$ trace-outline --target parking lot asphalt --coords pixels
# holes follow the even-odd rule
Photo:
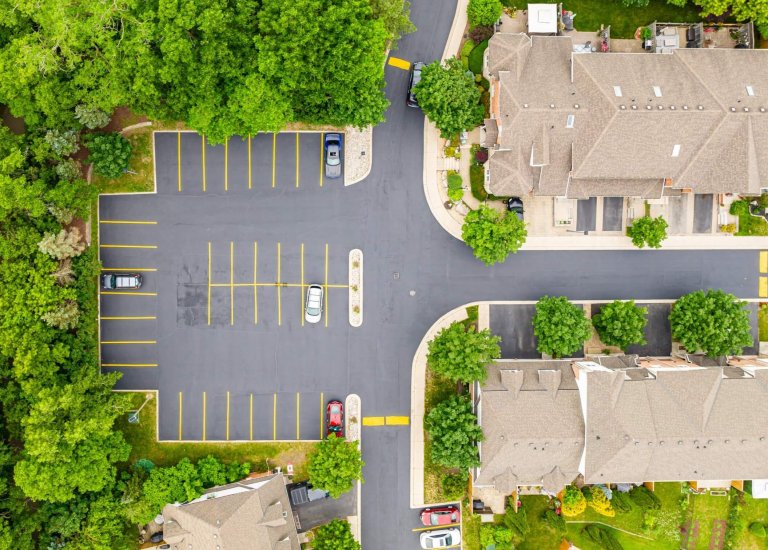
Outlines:
[[[234,137],[227,146],[203,146],[203,139],[187,133],[156,133],[158,195],[101,196],[100,219],[157,221],[155,227],[101,226],[101,243],[155,244],[156,249],[103,248],[100,256],[105,267],[155,269],[144,272],[146,296],[101,295],[102,315],[157,317],[153,320],[101,320],[111,339],[153,339],[157,344],[108,344],[102,347],[102,359],[156,363],[156,367],[114,367],[124,373],[120,389],[159,389],[159,437],[167,440],[218,439],[250,437],[251,425],[254,439],[317,439],[321,432],[321,403],[353,392],[361,395],[363,416],[409,415],[412,357],[426,330],[445,312],[474,300],[536,300],[545,294],[566,295],[573,299],[674,298],[697,288],[720,288],[746,298],[757,295],[758,253],[747,251],[664,251],[524,252],[511,257],[503,264],[488,268],[476,261],[466,246],[446,233],[430,215],[422,190],[423,114],[404,105],[409,72],[387,65],[388,120],[374,129],[374,166],[367,180],[345,189],[341,180],[320,180],[320,142],[299,135],[299,187],[296,183],[295,134],[251,136],[251,168],[248,172],[248,150]],[[408,425],[363,426],[363,548],[374,550],[418,548],[417,513],[409,508],[409,429]],[[365,254],[364,325],[354,329],[348,324],[346,290],[329,289],[327,324],[301,325],[301,296],[296,287],[252,287],[255,256],[257,280],[268,283],[301,281],[301,244],[304,248],[305,282],[325,280],[325,248],[328,244],[328,283],[346,283],[348,250],[359,247]],[[455,5],[413,1],[412,18],[419,31],[401,40],[396,56],[412,61],[437,59],[443,48]],[[208,242],[211,246],[211,281],[226,285],[211,288],[211,305],[208,309]]]

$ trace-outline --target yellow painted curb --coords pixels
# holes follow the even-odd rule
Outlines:
[[[364,426],[380,426],[385,424],[385,417],[364,417],[362,422]]]
[[[763,273],[768,273],[768,251],[761,251],[760,253],[759,260],[760,272]]]
[[[394,57],[389,57],[388,64],[395,67],[405,70],[410,70],[410,62]]]
[[[410,420],[408,416],[386,416],[386,425],[409,425],[409,420]]]
[[[768,277],[760,277],[759,280],[759,296],[760,298],[764,298],[768,297]]]

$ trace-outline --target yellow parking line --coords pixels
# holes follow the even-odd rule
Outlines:
[[[150,345],[157,344],[157,340],[126,340],[120,341],[117,340],[113,341],[101,341],[100,343],[103,345],[129,345],[133,344],[140,345]]]
[[[155,268],[112,268],[102,267],[101,270],[104,271],[114,271],[135,272],[155,272],[158,270]]]
[[[385,419],[387,425],[408,425],[410,420],[408,416],[386,416]]]
[[[202,189],[205,194],[206,190],[206,172],[205,149],[205,137],[203,133],[201,142],[202,144],[202,155],[201,159],[202,165]]]
[[[381,426],[385,424],[385,417],[363,417],[363,426]]]
[[[319,183],[320,187],[323,187],[324,169],[324,132],[321,132],[320,135],[320,176]]]
[[[275,188],[276,184],[276,178],[275,180],[276,172],[276,166],[275,168],[276,160],[276,133],[273,133],[273,139],[272,162],[272,188]]]
[[[226,440],[230,440],[230,393],[231,392],[227,391],[226,400]]]
[[[250,396],[249,411],[249,439],[253,441],[253,395],[251,392]]]
[[[104,316],[99,319],[103,321],[106,320],[156,320],[156,316]]]
[[[157,225],[158,221],[140,220],[100,220],[99,223],[102,224],[123,224],[144,225]]]
[[[252,189],[252,160],[251,155],[252,157],[251,150],[251,136],[249,133],[248,138],[248,189]]]
[[[254,324],[258,324],[258,296],[257,273],[257,267],[258,249],[257,242],[254,242],[254,258],[253,269],[254,277],[253,275],[254,297]]]
[[[764,298],[768,297],[768,277],[760,277],[759,280],[759,296],[760,298]]]
[[[759,257],[759,265],[760,273],[768,273],[768,251],[761,251]]]
[[[324,423],[324,396],[323,392],[321,392],[320,397],[320,434],[319,439],[323,439],[324,433],[323,435]]]
[[[279,241],[277,244],[277,282],[278,312],[278,325],[281,326],[281,287],[280,283],[281,279],[281,244]]]
[[[412,529],[413,532],[418,532],[446,528],[459,526],[459,523],[451,523],[453,524],[448,524],[436,526],[432,526],[417,528]],[[457,548],[460,546],[454,546],[450,548]]]
[[[300,171],[299,166],[299,134],[297,131],[296,136],[296,182],[295,184],[296,188],[299,188]]]
[[[224,145],[224,190],[228,192],[228,139],[226,139]]]
[[[211,321],[211,315],[210,311],[211,301],[211,242],[208,242],[208,281],[207,304],[207,323],[210,327]]]
[[[410,62],[405,60],[393,57],[389,57],[388,64],[395,67],[405,70],[410,70]]]
[[[102,363],[101,366],[104,367],[132,367],[141,368],[148,367],[146,368],[152,367],[156,367],[159,365],[156,363]]]
[[[276,421],[277,399],[277,393],[274,393],[273,396],[273,440],[276,440]]]
[[[112,244],[100,244],[100,248],[126,249],[158,249],[157,245],[134,245]]]
[[[182,418],[183,420],[183,396],[181,390],[178,395],[179,411],[179,427],[178,438],[180,442],[183,438],[182,436],[183,432],[183,423]]]
[[[233,240],[230,243],[230,325],[234,325],[234,257]]]
[[[301,288],[301,326],[304,326],[305,322],[305,318],[304,311],[305,303],[304,278],[304,243],[301,243],[300,254]]]
[[[206,406],[207,402],[206,397],[206,393],[204,390],[203,395],[203,407],[202,430],[202,440],[205,441],[206,439]]]
[[[133,296],[157,296],[157,292],[137,292],[127,291],[123,292],[115,291],[103,291],[99,293],[102,295],[110,295]]]
[[[300,394],[298,391],[296,394],[296,440],[300,440]]]
[[[181,159],[181,134],[179,130],[177,133],[177,154],[178,176],[178,192],[182,192],[182,182]]]
[[[325,312],[324,317],[324,324],[327,329],[328,325],[328,264],[328,254],[329,252],[328,245],[326,242],[325,249],[325,269],[324,292],[324,308]]]

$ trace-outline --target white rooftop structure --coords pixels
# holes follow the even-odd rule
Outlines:
[[[556,34],[558,30],[557,4],[528,4],[528,34]]]

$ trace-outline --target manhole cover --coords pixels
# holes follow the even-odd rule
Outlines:
[[[398,280],[400,277],[400,273],[398,272],[394,272],[393,275],[393,279]]]

